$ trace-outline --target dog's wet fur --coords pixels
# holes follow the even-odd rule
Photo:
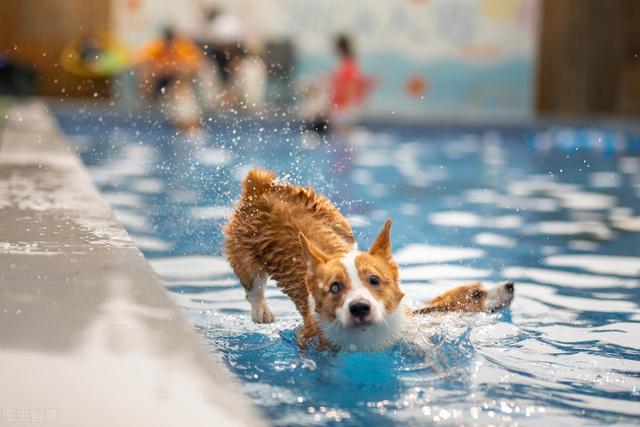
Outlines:
[[[278,181],[272,172],[254,169],[248,173],[243,183],[243,194],[225,228],[225,250],[230,263],[245,289],[253,321],[260,323],[274,322],[274,317],[266,302],[264,295],[267,279],[272,278],[291,299],[304,319],[298,337],[301,348],[312,343],[322,349],[329,348],[338,351],[378,351],[393,345],[402,338],[412,316],[444,311],[487,312],[496,311],[509,305],[513,299],[514,285],[508,281],[489,291],[479,283],[465,285],[452,290],[428,302],[421,308],[413,311],[402,303],[404,295],[401,289],[398,267],[392,256],[390,235],[391,221],[387,220],[368,252],[359,250],[350,225],[331,202],[310,188],[303,188]]]

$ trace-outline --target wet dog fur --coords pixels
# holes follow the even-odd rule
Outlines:
[[[248,173],[243,183],[243,194],[225,228],[225,249],[229,261],[245,290],[247,299],[251,305],[251,318],[258,323],[270,323],[275,319],[264,297],[267,279],[272,278],[291,299],[303,318],[303,323],[298,335],[298,341],[301,347],[313,344],[322,349],[327,348],[337,351],[376,351],[389,347],[401,339],[409,324],[410,316],[443,311],[493,311],[510,304],[513,294],[513,283],[506,283],[489,292],[479,283],[462,286],[444,294],[413,311],[401,303],[404,295],[400,287],[398,267],[392,258],[390,235],[391,221],[387,220],[368,252],[358,250],[352,229],[336,207],[327,199],[310,188],[303,188],[278,181],[272,172],[254,169]]]

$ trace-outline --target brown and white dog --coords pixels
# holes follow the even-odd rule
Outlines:
[[[230,263],[245,289],[253,321],[260,323],[271,323],[274,319],[263,294],[269,277],[292,299],[303,318],[303,324],[297,339],[302,348],[313,342],[321,349],[328,348],[338,351],[376,351],[389,347],[402,338],[412,315],[436,311],[487,311],[510,304],[513,293],[513,284],[503,285],[495,296],[478,284],[461,287],[433,300],[424,307],[413,312],[401,303],[404,296],[399,283],[398,265],[392,259],[390,237],[391,223],[388,219],[369,251],[359,251],[351,227],[331,202],[311,189],[278,182],[273,173],[254,169],[248,173],[243,184],[243,194],[225,229],[225,250]]]
[[[414,314],[424,314],[438,312],[451,312],[455,311],[472,312],[487,312],[491,313],[496,312],[510,305],[513,299],[514,293],[514,285],[512,281],[507,281],[487,291],[481,283],[477,282],[460,286],[441,295],[428,302],[422,307],[413,311]]]

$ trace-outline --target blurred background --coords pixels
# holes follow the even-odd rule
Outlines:
[[[552,115],[575,116],[590,115],[638,117],[640,108],[640,2],[632,0],[375,0],[306,2],[297,0],[94,0],[88,3],[70,0],[3,0],[0,4],[0,93],[15,95],[44,95],[55,99],[88,98],[108,101],[113,108],[144,108],[143,87],[161,84],[141,77],[145,50],[169,28],[179,37],[189,38],[209,60],[209,69],[193,73],[199,87],[194,90],[200,110],[232,109],[243,103],[231,94],[229,79],[245,79],[240,92],[247,104],[261,110],[289,108],[312,109],[318,81],[337,67],[333,43],[337,34],[347,34],[356,52],[360,68],[373,82],[361,107],[360,117],[418,119],[518,119]],[[238,71],[249,57],[254,62]]]
[[[42,99],[116,215],[210,349],[220,353],[242,388],[273,425],[423,425],[427,423],[463,424],[632,425],[640,419],[640,67],[640,0],[0,0],[0,129],[6,120],[3,143],[35,152],[59,139],[36,132],[41,115],[28,115],[30,108],[41,112]],[[474,318],[472,329],[448,322],[434,331],[434,365],[403,351],[341,359],[306,351],[303,359],[293,334],[300,317],[292,303],[270,284],[266,297],[278,320],[274,329],[253,325],[243,290],[224,257],[222,226],[227,222],[248,169],[266,167],[293,184],[310,185],[333,201],[351,224],[361,247],[368,247],[388,217],[393,219],[393,244],[408,305],[415,306],[463,282],[516,280],[514,305],[501,313]],[[66,163],[41,164],[47,152],[30,160],[21,153],[0,180],[0,236],[4,219],[3,200],[26,206],[32,192],[35,208],[48,213],[49,194]],[[25,243],[31,259],[46,234],[57,251],[58,230],[48,223],[37,229],[39,214],[14,209],[19,220],[5,229],[25,229],[37,242]],[[65,274],[37,276],[37,286],[56,294],[54,279],[79,270],[47,255],[47,265],[61,265]],[[159,381],[160,398],[191,395],[171,392],[176,376]],[[0,241],[0,257],[15,250],[10,243]],[[49,312],[71,319],[57,302]],[[37,312],[51,330],[63,329]],[[26,310],[4,314],[25,319]],[[38,301],[39,296],[26,295],[23,301]]]

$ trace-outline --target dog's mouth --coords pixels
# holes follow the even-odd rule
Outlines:
[[[375,322],[374,324],[371,320],[357,319],[353,319],[348,327],[352,328],[353,329],[359,329],[365,331],[372,326],[375,326]]]
[[[360,329],[364,331],[365,330],[372,326],[373,326],[377,324],[370,319],[352,318],[346,326],[346,328],[351,329]]]
[[[351,316],[344,318],[337,317],[331,320],[325,318],[321,318],[320,326],[327,340],[338,349],[345,350],[352,352],[357,351],[379,351],[395,343],[401,336],[405,328],[403,313],[400,309],[399,311],[390,313],[377,313],[373,316]]]
[[[360,317],[355,317],[351,316],[345,321],[339,321],[340,326],[344,329],[356,331],[359,330],[364,331],[381,326],[387,322],[384,316],[382,318],[375,316],[369,316],[364,318]]]
[[[487,303],[488,306],[486,311],[490,313],[496,313],[511,305],[514,297],[514,283],[510,281],[506,281],[489,292],[489,299]]]
[[[493,314],[497,313],[510,306],[511,303],[513,298],[505,297],[499,297],[495,300],[494,304],[489,307],[486,311]]]

